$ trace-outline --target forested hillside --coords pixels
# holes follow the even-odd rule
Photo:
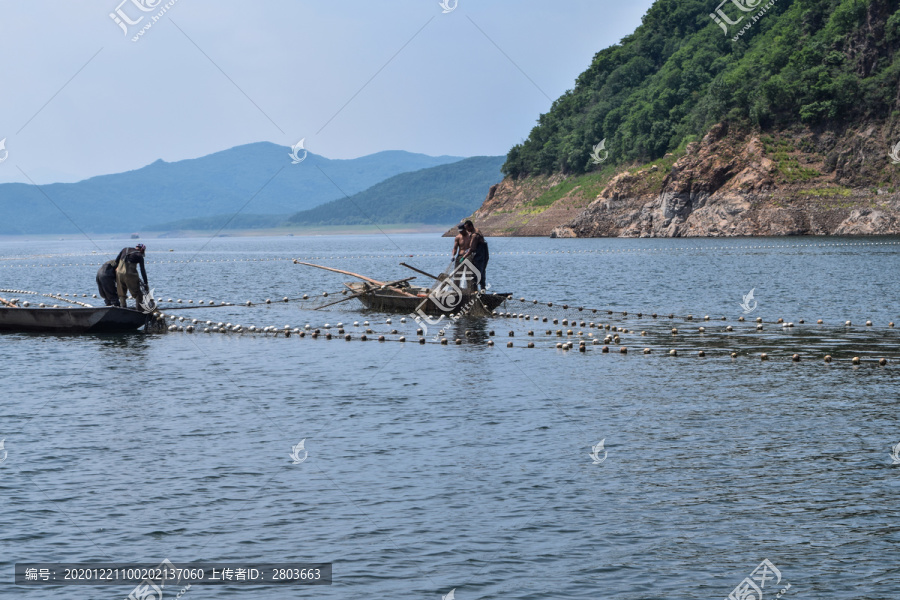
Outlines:
[[[510,149],[504,166],[505,180],[490,190],[482,207],[473,214],[488,235],[624,236],[629,237],[900,233],[900,0],[719,0],[657,0],[634,33],[594,56],[589,67],[538,121],[526,141]]]
[[[558,99],[547,114],[542,115],[527,140],[510,151],[503,172],[513,177],[560,172],[582,174],[596,168],[590,159],[593,146],[604,139],[612,163],[653,160],[706,133],[712,125],[724,121],[750,129],[779,129],[795,124],[816,128],[897,117],[900,62],[896,51],[900,40],[899,0],[777,0],[747,31],[740,32],[766,4],[761,0],[736,0],[722,5],[722,12],[737,25],[727,26],[728,33],[709,16],[716,11],[715,0],[658,0],[646,14],[640,27],[618,44],[596,54],[590,67],[580,75],[574,88]],[[746,13],[734,7],[738,2],[755,10]]]

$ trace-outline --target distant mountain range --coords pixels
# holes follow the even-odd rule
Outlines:
[[[353,196],[332,201],[311,209],[294,214],[287,221],[292,224],[313,226],[326,225],[417,223],[445,225],[455,223],[481,205],[490,187],[502,179],[501,169],[506,157],[473,157],[454,163],[394,176]]]
[[[475,156],[450,164],[393,176],[359,193],[322,204],[314,208],[289,215],[233,214],[180,220],[144,226],[143,231],[204,231],[224,229],[263,229],[277,227],[317,227],[333,225],[410,224],[437,225],[450,225],[471,213],[481,204],[487,190],[503,178],[500,169],[505,158],[501,156]]]
[[[0,184],[0,212],[4,217],[0,225],[0,235],[91,232],[127,233],[141,230],[148,224],[190,219],[205,219],[212,215],[244,213],[271,218],[278,215],[280,221],[298,211],[308,210],[324,203],[358,193],[396,175],[462,161],[461,157],[444,156],[434,157],[402,151],[386,151],[350,160],[334,160],[310,153],[300,164],[292,164],[289,147],[263,142],[236,147],[200,158],[168,163],[160,160],[135,171],[95,177],[79,182],[36,186],[18,183]],[[498,167],[496,181],[500,179]]]

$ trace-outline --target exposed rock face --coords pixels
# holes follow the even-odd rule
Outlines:
[[[473,214],[472,219],[482,231],[491,236],[548,236],[556,226],[574,219],[589,203],[582,198],[565,196],[549,206],[533,206],[532,202],[553,187],[564,182],[566,178],[560,174],[548,177],[537,177],[519,181],[507,179],[492,187],[485,202],[480,209]]]
[[[612,176],[599,194],[587,198],[577,184],[548,206],[536,205],[536,200],[553,188],[568,183],[565,175],[534,177],[517,181],[507,179],[492,188],[484,205],[472,217],[487,235],[530,235],[560,237],[647,237],[813,235],[868,235],[900,233],[900,194],[883,181],[900,181],[900,165],[892,165],[886,154],[894,144],[871,128],[862,131],[803,133],[789,139],[763,141],[759,135],[730,134],[726,126],[717,125],[699,142],[689,144],[683,156],[670,158],[668,165],[629,169]]]

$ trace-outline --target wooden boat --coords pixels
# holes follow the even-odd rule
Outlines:
[[[104,333],[133,331],[146,324],[149,315],[136,310],[113,307],[99,307],[27,308],[21,307],[13,308],[0,306],[0,332],[72,333]]]
[[[464,289],[458,301],[454,296],[452,304],[449,308],[442,305],[430,295],[431,289],[417,286],[400,285],[395,288],[374,287],[363,282],[352,282],[346,284],[354,293],[366,308],[383,312],[391,312],[411,314],[419,309],[426,314],[436,316],[463,313],[474,316],[488,316],[505,301],[509,298],[509,294],[483,293],[467,293]]]
[[[366,308],[386,312],[414,314],[420,311],[430,316],[465,314],[475,316],[490,316],[494,310],[511,297],[511,294],[486,293],[477,293],[461,289],[450,283],[447,273],[436,276],[404,263],[399,264],[438,281],[433,289],[409,284],[413,277],[387,282],[381,281],[352,272],[299,261],[295,259],[294,263],[356,277],[363,281],[343,283],[352,293],[348,297],[317,307],[320,309],[354,299],[359,299]]]

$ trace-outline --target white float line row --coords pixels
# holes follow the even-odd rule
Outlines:
[[[286,261],[292,259],[272,258],[265,259],[230,259],[218,260],[214,259],[208,260],[186,260],[156,261],[147,261],[146,265],[182,264],[205,263],[256,262],[277,261]],[[25,264],[0,264],[0,268],[46,268],[69,267],[99,267],[107,261],[102,262],[78,263],[47,263]]]
[[[567,325],[580,323],[581,326],[586,326],[586,321],[579,321],[570,317],[552,317],[522,313],[499,312],[494,311],[493,316],[515,319],[533,320],[548,323]],[[779,325],[785,328],[794,328],[794,322],[787,322],[782,317],[768,322],[772,324]],[[668,314],[661,318],[674,319],[682,319],[686,321],[694,321],[693,315],[679,316]],[[640,318],[648,316],[655,320],[660,316],[655,313],[648,315],[634,312],[633,316]],[[718,321],[727,321],[726,317],[712,319],[709,315],[703,317],[703,322]],[[756,318],[757,329],[762,330],[764,321],[760,316]],[[873,321],[865,320],[865,327],[875,327]],[[850,319],[843,323],[844,327],[850,327],[854,324]],[[824,325],[824,319],[817,319],[816,325]],[[802,318],[796,322],[801,325],[807,322]],[[742,316],[737,319],[738,322],[746,322],[745,318]],[[891,321],[887,326],[892,329],[895,323]],[[731,331],[734,327],[726,326],[725,331]],[[627,317],[629,313],[623,311],[622,316]],[[613,311],[600,311],[613,315]],[[698,328],[701,332],[706,329],[702,326]],[[592,314],[598,311],[593,309]]]
[[[752,330],[735,330],[734,326],[728,325],[721,329],[709,329],[705,326],[701,326],[695,329],[683,330],[676,328],[671,328],[670,333],[674,336],[684,336],[693,333],[703,335],[710,334],[714,335],[721,334],[762,333],[764,329],[762,323],[757,323]],[[561,325],[579,326],[600,331],[604,330],[612,332],[604,341],[607,343],[618,342],[618,333],[629,334],[638,334],[636,330],[621,327],[614,325],[601,323],[568,321],[563,318]],[[561,337],[585,337],[585,332],[581,330],[576,331],[572,329],[563,330],[559,329],[554,330],[546,329],[542,335]],[[653,334],[659,335],[663,332],[642,330],[638,333],[643,337]],[[780,330],[785,331],[794,327],[794,323],[782,323]],[[531,336],[537,336],[535,330],[528,330],[524,335]],[[559,319],[553,319],[553,324],[559,324]],[[588,332],[587,337],[594,337],[594,333]],[[514,337],[514,331],[510,330],[509,335]],[[894,324],[890,322],[889,327],[893,328]],[[545,317],[542,322],[548,322]],[[489,335],[495,335],[492,330]],[[615,334],[613,339],[609,336]]]
[[[581,322],[581,326],[585,326],[611,332],[604,338],[603,343],[620,343],[620,334],[637,334],[635,330],[602,323],[589,323]],[[565,330],[559,329],[554,331],[547,329],[543,334],[547,336],[585,337],[585,333],[580,330],[576,332],[572,329]],[[161,317],[202,327],[203,319],[189,319],[183,316],[167,315],[159,313]],[[240,326],[234,326],[230,323],[215,323],[206,320],[205,325],[215,328],[236,331],[244,328]],[[307,322],[303,329],[308,332],[313,331],[320,334],[322,328],[329,334],[333,326],[328,323],[316,328]],[[355,328],[362,326],[366,328],[365,333],[370,335],[376,332],[369,329],[370,321],[364,321],[361,325],[357,320],[351,325]],[[300,328],[292,329],[289,325],[280,329],[273,327],[253,329],[260,331],[268,330],[273,331],[291,330],[298,334]],[[334,327],[338,334],[345,335],[344,324],[339,321]],[[733,326],[726,326],[722,332],[729,333],[734,331]],[[671,331],[672,335],[685,334],[674,327]],[[417,328],[415,333],[419,336],[425,335],[423,329]],[[390,326],[393,322],[392,318],[387,318],[383,323]],[[697,332],[701,334],[706,333],[706,327],[699,327]],[[526,335],[532,337],[536,336],[535,330],[529,330]],[[487,335],[493,338],[496,334],[495,330],[490,330]],[[515,330],[509,330],[508,337],[515,337]],[[594,332],[587,332],[588,338],[594,338]],[[408,321],[402,316],[399,323],[404,324]],[[650,334],[646,331],[641,331],[640,336],[646,336]],[[401,333],[395,329],[389,333],[396,335]],[[762,331],[761,325],[757,325],[756,331]],[[786,324],[782,327],[789,327],[793,324]],[[471,332],[467,330],[465,335],[469,336]],[[593,340],[596,345],[599,338]],[[572,325],[578,324],[572,321]]]
[[[52,298],[69,304],[73,304],[88,308],[92,308],[91,304],[65,298],[60,294],[41,293],[23,290],[0,289],[0,293],[9,293],[33,295],[38,295],[45,297]],[[22,302],[20,298],[13,298],[8,301],[12,304],[17,305],[21,303],[22,307],[30,307],[30,303],[26,301]],[[39,303],[38,308],[44,308],[48,306],[44,303]],[[54,305],[50,308],[59,308],[59,305]],[[88,297],[85,293],[83,296]],[[73,293],[73,298],[76,297]],[[65,294],[67,297],[69,294]]]
[[[527,300],[523,297],[518,299],[519,302],[533,305],[536,308],[545,306],[550,309],[554,306],[565,311],[573,311],[584,312],[588,311],[592,314],[605,313],[609,315],[614,315],[616,311],[608,309],[592,309],[581,306],[577,307],[571,307],[567,304],[555,304],[551,302],[543,302],[536,300]],[[639,318],[647,316],[655,320],[659,317],[671,319],[682,319],[686,321],[694,321],[694,315],[690,314],[682,316],[676,316],[673,312],[663,316],[655,312],[650,313],[621,311],[620,314],[624,319],[630,315]],[[517,318],[527,318],[539,319],[538,315],[493,311],[494,316]],[[781,317],[771,323],[780,324],[785,327],[794,327],[793,322],[788,322]],[[706,315],[701,320],[706,321],[725,321],[728,319],[724,316],[714,318]],[[872,320],[865,320],[866,327],[874,326]],[[765,321],[760,317],[756,317],[756,321],[759,325]],[[852,320],[846,320],[844,325],[848,327],[852,325]],[[820,325],[824,324],[824,319],[817,319],[816,324]],[[796,322],[803,325],[806,319],[800,318]],[[740,316],[737,321],[744,322],[746,317]],[[888,327],[894,327],[894,322],[889,322]],[[563,318],[564,323],[570,317]],[[544,318],[544,323],[548,319]],[[557,319],[553,319],[556,324]]]
[[[370,338],[367,336],[374,333],[370,330],[355,338],[352,334],[346,333],[344,329],[339,329],[336,334],[329,331],[323,332],[318,328],[311,331],[307,329],[292,328],[288,325],[282,328],[272,326],[260,328],[253,326],[245,328],[241,325],[208,322],[204,323],[191,324],[185,326],[172,324],[167,327],[169,332],[182,332],[190,334],[195,332],[212,333],[261,334],[265,336],[271,333],[275,337],[281,336],[287,338],[293,336],[314,339],[322,338],[326,340],[341,339],[348,341],[370,341],[407,343],[406,337],[401,335],[395,339],[389,339],[384,335]],[[575,345],[571,342],[560,342],[547,346],[562,350],[572,350]],[[865,362],[858,356],[854,356],[848,361],[856,367]],[[585,353],[589,350],[586,341],[580,340],[578,347],[579,352]],[[450,345],[450,339],[442,336],[439,341],[431,344]],[[598,349],[602,355],[612,352],[607,344]],[[731,352],[727,354],[733,362],[742,355],[738,352]],[[791,362],[802,362],[801,354],[794,353],[791,357]],[[622,346],[617,350],[617,354],[629,354],[628,346]],[[670,349],[665,355],[675,357],[680,356],[677,349]],[[876,360],[880,366],[886,366],[889,362],[887,358],[882,357]],[[824,355],[823,363],[830,364],[835,361],[831,355]],[[429,343],[426,338],[421,336],[416,339],[420,346]],[[699,358],[707,357],[706,351],[700,350],[693,354]],[[771,359],[767,353],[760,353],[759,357],[763,362]],[[528,342],[523,348],[533,349],[538,346],[533,342]],[[453,345],[463,345],[463,338],[454,338]],[[648,355],[653,353],[653,348],[644,348],[641,354]],[[495,346],[494,340],[490,339],[484,344],[489,347]],[[514,342],[510,341],[506,343],[506,348],[516,348]],[[593,338],[591,346],[601,345],[600,340]],[[397,335],[396,329],[392,334]]]
[[[294,298],[284,297],[280,300],[268,298],[263,301],[253,302],[249,300],[240,304],[224,301],[218,302],[211,300],[200,300],[195,303],[199,306],[217,307],[228,306],[258,306],[282,302],[284,303],[310,301],[326,298],[330,295],[349,295],[349,290],[340,290],[336,292],[323,292],[319,295],[304,294],[301,298]],[[92,305],[72,300],[67,300],[66,297],[76,298],[80,297],[98,299],[98,294],[89,295],[85,293],[80,294],[74,293],[70,294],[60,292],[53,294],[25,290],[7,289],[0,289],[0,293],[6,293],[36,295],[53,298],[63,301],[82,305],[88,307],[92,307]],[[191,299],[185,300],[168,298],[167,300],[158,299],[159,302],[194,305],[195,301]]]
[[[186,325],[173,324],[168,327],[169,331],[217,333],[260,333],[264,335],[271,333],[276,337],[280,334],[284,337],[295,335],[315,339],[322,337],[327,340],[344,338],[347,342],[356,339],[344,329],[344,324],[340,322],[333,326],[336,331],[332,333],[332,326],[327,322],[320,328],[314,328],[309,322],[302,328],[293,328],[289,325],[279,328],[272,326],[260,328],[253,326],[246,328],[228,323],[205,321],[194,319]],[[397,329],[391,330],[390,335],[400,335],[395,339],[389,339],[383,334],[379,335],[369,328],[370,322],[365,320],[362,324],[355,320],[352,327],[365,327],[365,332],[358,337],[359,341],[367,341],[370,336],[378,335],[377,340],[382,342],[386,341],[407,342],[406,338]],[[604,344],[599,351],[603,353],[610,353],[609,344],[619,344],[621,339],[618,333],[608,334],[602,341],[589,331],[588,335],[593,346]],[[635,333],[635,331],[608,325],[596,324],[597,328],[603,328],[624,334]],[[555,348],[567,350],[574,348],[574,342],[556,342]],[[428,343],[421,328],[416,330],[419,345]],[[184,323],[187,318],[160,314],[161,319],[167,318]],[[583,337],[584,333],[580,331],[567,330],[566,335]],[[587,340],[579,340],[579,350],[583,352],[587,351]],[[446,345],[450,344],[450,339],[442,336],[436,343]],[[792,362],[801,362],[801,355],[794,353],[791,358]],[[628,346],[623,346],[617,351],[621,354],[628,354]],[[738,352],[729,352],[730,358],[735,359],[742,355]],[[760,360],[770,360],[768,353],[760,353]],[[827,363],[833,362],[831,355],[824,355],[823,361]],[[642,354],[652,354],[653,348],[643,348]],[[859,357],[853,357],[851,363],[857,365],[862,361]],[[672,356],[678,356],[678,349],[672,349],[667,352]],[[525,348],[536,348],[535,342],[528,341]],[[699,357],[706,357],[706,351],[700,350],[695,354]],[[453,339],[454,345],[462,345],[462,338]],[[885,358],[877,360],[882,367],[889,361]],[[486,334],[490,337],[495,337],[496,331],[492,330]],[[509,348],[516,347],[511,340],[505,345]],[[472,332],[468,329],[465,333],[466,338],[472,337]],[[486,344],[491,347],[496,343],[492,340],[487,340]],[[386,318],[385,324],[392,325],[392,318]],[[563,331],[557,329],[556,336],[561,338]],[[509,337],[515,337],[515,331],[508,331]],[[399,322],[406,323],[407,319],[403,317]],[[552,330],[547,330],[546,335],[552,335]],[[533,336],[535,332],[529,331],[527,335]],[[647,335],[647,331],[642,331],[641,336]],[[677,330],[673,329],[672,334],[678,334]],[[700,328],[702,334],[704,328]]]
[[[254,306],[269,305],[280,302],[284,303],[295,302],[313,301],[313,298],[326,298],[332,295],[349,295],[349,290],[341,290],[337,292],[323,292],[319,295],[312,296],[305,294],[300,298],[283,297],[280,301],[269,298],[259,302],[246,301],[240,304],[224,301],[217,302],[212,300],[189,300],[167,298],[166,300],[158,299],[158,302],[214,307],[233,306]],[[522,313],[494,311],[492,315],[498,317],[549,322],[556,324],[569,325],[570,317],[552,317]],[[10,293],[39,295],[77,304],[91,308],[90,304],[67,300],[70,294],[66,293],[49,294],[25,290],[5,289],[0,289],[0,293]],[[565,310],[589,311],[593,314],[605,312],[608,316],[615,314],[613,310],[587,309],[583,307],[571,308],[566,304],[556,304],[557,308]],[[523,297],[518,300],[523,303],[530,303],[536,307],[546,305],[549,309],[555,305],[551,302],[540,302],[536,300],[527,300]],[[770,322],[788,329],[794,327],[794,323],[785,321],[782,317]],[[694,315],[676,316],[673,312],[662,317],[672,319],[678,318],[687,321],[694,321]],[[623,310],[620,315],[625,318],[630,314],[638,318],[646,316],[642,312],[632,313]],[[709,314],[701,318],[705,322],[715,320],[727,321],[724,316],[713,319]],[[757,326],[757,330],[763,330],[762,325],[765,321],[760,316],[755,319]],[[72,298],[82,297],[87,298],[88,294],[71,294]],[[871,320],[865,320],[865,327],[871,327],[875,326]],[[852,327],[852,320],[845,320],[844,327]],[[653,319],[660,317],[656,312],[648,315]],[[824,319],[817,319],[816,325],[824,325]],[[726,326],[724,331],[729,332],[733,331],[733,326]],[[736,321],[744,323],[745,317],[741,316]],[[801,318],[796,323],[805,325],[805,320]],[[888,328],[894,328],[894,322],[888,322]],[[702,333],[706,330],[702,325],[697,330]],[[578,319],[571,319],[573,325],[579,323]],[[580,326],[587,326],[585,321],[581,319]],[[98,298],[97,294],[91,294],[92,299]],[[677,329],[673,329],[673,333],[677,333]]]
[[[573,324],[578,321],[569,317],[557,317],[497,311],[493,311],[493,316],[547,322],[558,324],[567,325],[570,319]],[[589,311],[593,314],[602,313],[609,315],[616,314],[611,310],[578,308],[570,307],[566,304],[541,303],[537,300],[528,300],[520,298],[520,302],[536,305],[544,305],[549,308],[555,306],[564,310],[576,310],[580,312]],[[305,293],[300,299],[284,297],[279,301],[286,303],[293,301],[312,301],[314,297],[328,298],[331,293],[323,291],[319,296],[311,296]],[[622,317],[633,316],[639,318],[647,316],[655,320],[661,316],[656,313],[645,314],[640,312],[634,313],[624,311],[620,313]],[[278,303],[279,299],[268,298],[261,302],[253,302],[248,300],[240,304],[244,306],[258,306],[264,304]],[[206,303],[211,306],[235,306],[239,304],[224,302],[218,303],[211,301],[200,300],[195,303],[200,307]],[[686,321],[694,321],[694,315],[677,316],[672,312],[667,315],[662,315],[662,318],[675,319],[682,319]],[[169,298],[162,302],[194,305],[195,301],[190,299],[186,300]],[[789,328],[794,326],[794,322],[787,322],[782,317],[770,322]],[[714,321],[727,321],[725,316],[713,318],[708,314],[701,318],[704,322]],[[349,290],[341,290],[331,294],[349,295]],[[756,317],[756,323],[760,325],[765,322],[761,317]],[[870,319],[864,322],[868,328],[874,326]],[[852,321],[848,320],[844,323],[845,328],[852,326]],[[824,319],[818,319],[816,324],[823,325]],[[803,325],[806,321],[801,318],[796,322]],[[745,318],[741,316],[736,321],[744,322]],[[888,327],[894,328],[894,322],[889,322]],[[586,326],[586,322],[581,320],[581,326]],[[731,331],[730,325],[725,331]],[[759,325],[756,329],[763,329]],[[704,327],[700,327],[701,332]]]
[[[492,254],[496,256],[581,254],[656,253],[721,250],[818,248],[831,247],[867,247],[900,245],[900,242],[886,241],[882,242],[850,242],[791,244],[771,244],[728,246],[702,246],[651,248],[626,248],[571,250],[525,251],[509,252],[497,251]],[[218,263],[231,262],[265,262],[269,261],[375,259],[422,257],[450,257],[445,253],[437,252],[433,253],[401,254],[340,255],[314,256],[299,258],[280,258],[204,259],[161,261],[156,261],[152,264]],[[0,261],[31,260],[38,258],[51,258],[69,256],[89,256],[82,253],[73,253],[69,254],[39,255],[23,257],[10,257],[0,258]],[[76,266],[99,266],[103,262],[97,263],[85,263],[38,264],[24,265],[0,265],[0,266],[43,267]]]

